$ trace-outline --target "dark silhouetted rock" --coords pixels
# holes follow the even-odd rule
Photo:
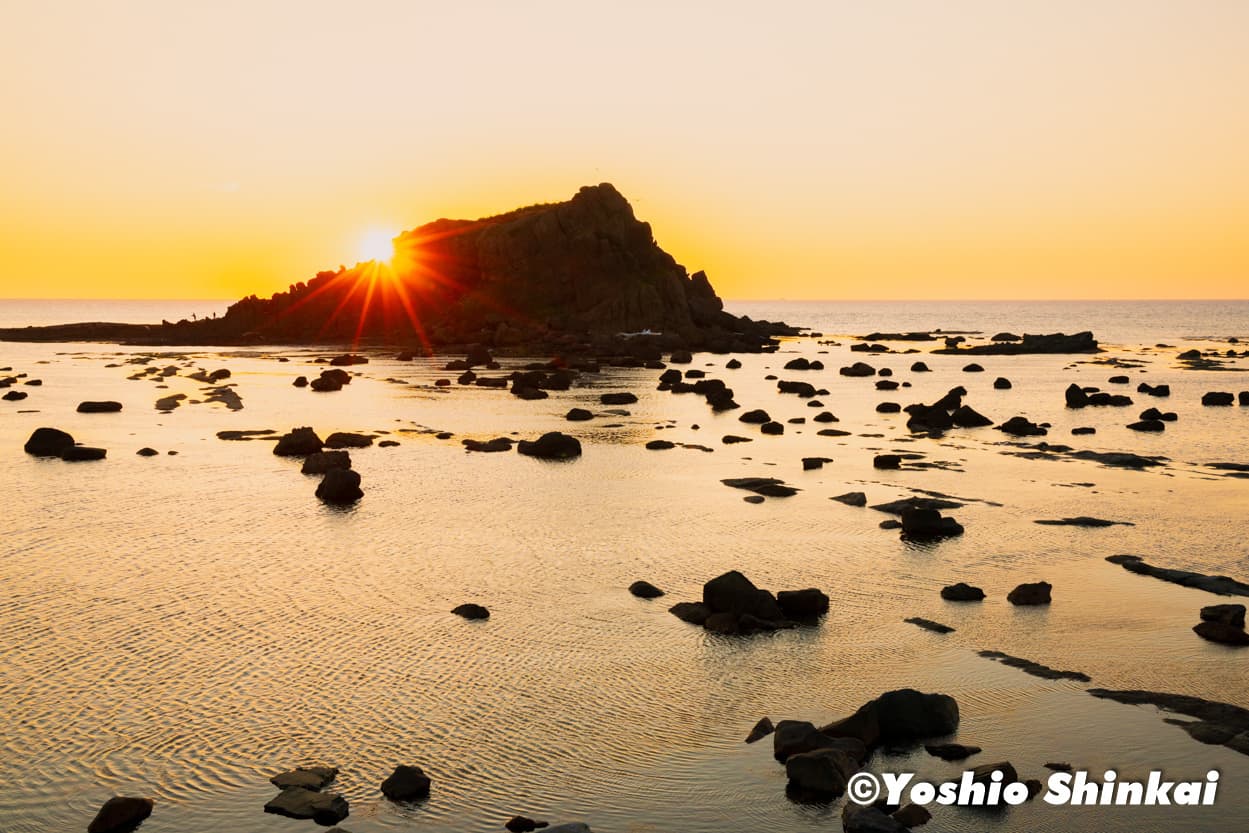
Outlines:
[[[952,743],[925,745],[925,749],[929,754],[947,761],[963,760],[982,751],[981,747]]]
[[[636,403],[638,401],[637,396],[630,392],[603,393],[600,397],[601,403],[605,405],[624,405]]]
[[[749,424],[757,424],[761,425],[771,421],[771,419],[767,412],[761,409],[747,411],[739,416],[738,421]]]
[[[932,817],[931,813],[922,805],[911,803],[892,813],[892,819],[909,829],[926,824]]]
[[[129,833],[151,815],[154,805],[153,800],[146,798],[114,796],[104,803],[88,826],[88,833]]]
[[[1047,429],[1028,420],[1024,417],[1020,416],[1015,416],[995,428],[1014,436],[1044,436],[1048,434]]]
[[[984,367],[976,363],[969,363],[962,368],[963,372],[973,373],[984,372]]]
[[[733,488],[743,489],[767,497],[787,497],[797,494],[798,489],[787,485],[781,480],[774,478],[750,477],[734,478],[722,479],[722,483]]]
[[[311,819],[320,825],[327,826],[335,824],[349,815],[348,802],[337,794],[321,792],[300,787],[289,787],[284,789],[264,806],[265,812],[297,819]]]
[[[473,603],[465,603],[456,607],[451,611],[453,614],[469,620],[482,620],[487,619],[491,616],[489,610],[483,606]]]
[[[1071,429],[1071,433],[1073,436],[1088,435],[1096,434],[1096,429],[1093,427],[1076,427]]]
[[[299,427],[292,430],[280,438],[274,448],[273,453],[279,456],[304,456],[319,452],[323,449],[324,443],[311,427]]]
[[[1087,331],[1069,335],[1061,333],[1047,334],[1024,334],[1018,342],[997,342],[964,348],[950,346],[933,351],[942,354],[1002,355],[1089,353],[1101,352],[1098,343],[1092,333]]]
[[[839,372],[841,376],[856,377],[868,377],[876,375],[876,369],[865,363],[861,362],[857,362],[850,366],[840,368]]]
[[[906,833],[909,829],[899,821],[874,806],[863,806],[847,801],[843,807],[841,823],[843,833]]]
[[[482,441],[471,439],[465,439],[460,441],[467,451],[486,453],[496,453],[507,452],[512,449],[513,441],[509,438],[503,437],[499,437],[486,441]]]
[[[1010,603],[1019,606],[1047,605],[1051,603],[1051,596],[1052,584],[1042,581],[1034,583],[1024,583],[1017,586],[1008,594],[1007,598]]]
[[[816,618],[826,613],[829,608],[829,597],[819,589],[813,588],[799,590],[779,591],[776,595],[776,601],[786,618],[796,620],[808,620]]]
[[[1004,665],[1020,669],[1029,674],[1040,678],[1053,680],[1068,679],[1083,682],[1089,682],[1090,678],[1087,674],[1078,671],[1060,670],[1023,658],[1012,656],[999,651],[983,650],[978,652],[979,656],[999,662]]]
[[[788,756],[785,762],[787,779],[792,787],[807,793],[813,793],[833,798],[844,793],[848,779],[858,768],[858,762],[853,760],[840,749],[825,748]]]
[[[74,439],[70,434],[55,428],[42,427],[35,430],[25,444],[24,449],[26,453],[36,456],[49,457],[59,457],[66,449],[74,447],[75,443]]]
[[[767,422],[760,426],[761,433],[767,435],[782,435],[784,432],[784,427],[782,423],[772,421],[774,422]]]
[[[381,783],[381,790],[384,795],[391,800],[408,802],[422,799],[428,796],[430,791],[431,781],[419,766],[400,765]]]
[[[564,418],[569,421],[584,421],[591,420],[593,416],[592,412],[581,408],[574,407],[567,412]]]
[[[639,580],[632,583],[628,588],[630,593],[635,596],[640,598],[649,599],[657,598],[665,595],[663,591],[658,588],[654,585],[644,580]]]
[[[1234,404],[1235,398],[1233,394],[1229,392],[1207,392],[1202,396],[1201,403],[1204,406],[1230,406]]]
[[[993,384],[994,389],[1001,390],[1007,390],[1012,389],[1012,384],[1010,380],[1004,377],[997,377]]]
[[[1203,607],[1200,612],[1200,618],[1204,621],[1217,622],[1239,628],[1244,628],[1246,611],[1246,606],[1241,604],[1221,604]]]
[[[704,625],[712,612],[706,605],[700,603],[680,602],[669,608],[669,612],[683,621],[700,626]]]
[[[924,361],[917,361],[912,364],[910,370],[913,372],[931,372],[929,367]]]
[[[967,602],[972,601],[981,601],[986,597],[983,589],[961,582],[941,588],[940,594],[943,599],[951,601]]]
[[[1249,645],[1249,634],[1241,627],[1237,627],[1224,622],[1212,621],[1202,621],[1191,629],[1205,640],[1233,646],[1244,646]]]
[[[994,422],[967,405],[962,405],[952,413],[951,418],[953,425],[964,428],[971,428],[989,426]]]
[[[901,528],[903,537],[918,539],[932,539],[962,535],[965,529],[952,518],[941,516],[936,509],[917,508],[905,510],[901,513]]]
[[[523,455],[544,459],[555,460],[566,460],[575,458],[580,456],[582,452],[581,445],[577,439],[559,432],[548,432],[535,441],[520,441],[517,448],[518,452]]]
[[[159,455],[158,451],[149,447],[140,448],[136,453],[137,456],[150,457]]]
[[[1113,555],[1106,558],[1108,562],[1120,565],[1131,572],[1150,576],[1166,581],[1220,595],[1249,596],[1249,585],[1226,576],[1211,576],[1189,571],[1157,567],[1149,564],[1140,557],[1133,555]]]
[[[1069,408],[1081,408],[1086,407],[1089,403],[1088,396],[1083,389],[1078,385],[1072,382],[1065,391],[1066,406]]]
[[[861,492],[849,492],[841,495],[832,497],[831,499],[845,504],[850,506],[861,507],[866,506],[867,499],[865,493]]]
[[[770,718],[765,716],[759,720],[751,730],[745,739],[745,743],[751,744],[773,733],[775,728]]]
[[[713,613],[728,613],[739,617],[748,613],[766,621],[779,621],[785,618],[782,610],[773,596],[768,591],[757,588],[751,581],[738,571],[729,571],[705,583],[703,589],[703,604]]]
[[[317,791],[321,790],[332,782],[338,774],[337,767],[314,766],[310,767],[300,767],[277,774],[269,779],[271,784],[281,789],[296,787]]]
[[[310,384],[306,376],[300,375],[292,383],[294,387],[301,388],[306,387]]]
[[[943,634],[954,632],[955,628],[932,620],[921,617],[911,617],[904,619],[905,622],[917,625],[917,626],[930,631]]]
[[[873,460],[873,466],[877,469],[900,469],[902,460],[901,455],[893,454],[883,454],[881,455],[876,455]]]
[[[93,461],[105,459],[107,453],[105,449],[93,447],[75,445],[67,448],[61,452],[60,457],[62,460],[70,462]]]
[[[324,442],[324,447],[332,449],[355,448],[362,448],[372,446],[374,438],[372,436],[348,432],[336,432],[329,435]]]
[[[360,487],[361,478],[358,472],[350,469],[333,468],[327,471],[316,490],[316,496],[326,503],[344,505],[356,502],[363,497],[363,492]]]
[[[82,413],[111,413],[121,411],[123,407],[121,403],[113,401],[83,401],[77,407],[77,412]]]

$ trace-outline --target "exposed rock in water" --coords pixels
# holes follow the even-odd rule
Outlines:
[[[1047,605],[1051,603],[1051,595],[1052,585],[1044,581],[1033,583],[1024,583],[1017,586],[1008,594],[1007,598],[1010,603],[1019,606]]]
[[[941,516],[937,510],[933,509],[918,508],[905,510],[901,514],[902,533],[903,538],[920,539],[936,539],[963,535],[964,529],[954,518]]]
[[[851,716],[821,728],[820,732],[831,737],[846,737],[858,739],[869,749],[880,743],[909,743],[927,738],[948,735],[957,730],[959,723],[959,708],[954,698],[944,694],[924,693],[911,689],[901,689],[883,694],[876,699],[865,704]]]
[[[919,509],[941,510],[959,508],[965,505],[964,503],[943,498],[913,496],[885,503],[873,505],[871,509],[889,514],[901,515],[908,510]]]
[[[866,506],[867,500],[865,493],[861,492],[849,492],[844,494],[830,498],[831,499],[853,507],[862,507]]]
[[[1249,646],[1249,635],[1242,627],[1238,627],[1219,621],[1202,621],[1191,629],[1205,640],[1235,646]]]
[[[760,477],[723,478],[722,483],[733,488],[743,489],[765,497],[787,497],[798,493],[799,489],[786,485],[781,479]]]
[[[1082,672],[1057,670],[1036,662],[1006,654],[998,651],[984,650],[978,652],[979,656],[997,661],[1004,665],[1021,669],[1031,675],[1050,680],[1069,679],[1084,682],[1089,682],[1091,678]]]
[[[419,766],[400,765],[381,783],[381,791],[388,798],[395,801],[414,801],[427,797],[430,791],[431,780]]]
[[[274,454],[280,456],[305,456],[322,451],[324,443],[311,427],[299,427],[292,430],[280,438],[273,450]]]
[[[593,419],[593,413],[585,409],[575,407],[566,412],[565,419],[568,421],[587,421]]]
[[[156,456],[160,453],[158,451],[152,448],[148,447],[140,448],[135,454],[139,456],[148,457]]]
[[[1048,433],[1046,428],[1031,422],[1022,416],[1015,416],[1003,423],[995,428],[1014,436],[1044,436]]]
[[[1244,628],[1246,611],[1246,606],[1241,604],[1221,604],[1203,607],[1200,611],[1200,618],[1204,621],[1218,622],[1238,628]]]
[[[329,785],[337,777],[338,771],[337,767],[315,766],[311,767],[300,767],[280,773],[270,778],[270,783],[279,788],[298,787],[318,791]]]
[[[1144,561],[1139,555],[1113,555],[1106,558],[1108,562],[1120,565],[1131,572],[1154,577],[1166,581],[1220,595],[1235,596],[1249,596],[1249,584],[1224,576],[1211,576],[1194,572],[1153,566]]]
[[[300,787],[289,787],[284,789],[264,806],[265,812],[297,819],[311,819],[320,825],[327,826],[335,824],[349,815],[348,802],[337,794],[326,793]]]
[[[121,411],[123,407],[121,403],[114,401],[83,401],[77,407],[77,412],[82,413],[112,413]]]
[[[745,743],[752,744],[774,732],[775,728],[770,718],[765,716],[759,720],[751,730],[745,739]]]
[[[154,805],[153,800],[147,798],[114,796],[104,803],[88,826],[88,833],[128,833],[136,828],[140,823],[151,815]]]
[[[1136,690],[1111,690],[1094,688],[1087,691],[1095,697],[1132,705],[1152,705],[1164,710],[1195,718],[1194,722],[1166,720],[1183,729],[1196,739],[1206,743],[1215,742],[1249,756],[1249,710],[1239,706],[1184,695]]]
[[[71,462],[90,461],[100,460],[105,458],[107,453],[105,449],[99,448],[75,445],[65,449],[61,452],[60,457],[62,460]]]
[[[461,441],[466,450],[472,452],[493,453],[508,452],[512,449],[513,441],[509,438],[503,437],[499,437],[486,441],[482,441],[471,439],[465,439]]]
[[[1232,406],[1235,401],[1235,397],[1233,393],[1229,392],[1209,392],[1202,395],[1201,404],[1204,406]]]
[[[1134,526],[1134,523],[1108,520],[1085,516],[1057,519],[1043,519],[1033,521],[1038,525],[1056,526],[1071,526],[1089,528],[1102,528],[1117,525]]]
[[[517,448],[518,452],[523,455],[552,460],[567,460],[581,456],[582,451],[580,443],[577,439],[559,432],[548,432],[535,441],[520,441]]]
[[[789,756],[784,763],[790,788],[805,796],[834,798],[843,794],[849,778],[859,767],[859,762],[853,759],[840,749],[832,748],[821,748],[807,752],[803,752]]]
[[[1074,353],[1095,353],[1100,351],[1097,341],[1091,332],[1086,331],[1068,335],[1062,333],[1046,334],[1024,334],[1019,341],[1005,342],[997,342],[961,348],[949,347],[932,351],[940,354],[979,355],[1063,354]]]
[[[925,749],[929,754],[947,761],[962,760],[981,752],[981,747],[954,743],[924,745]]]
[[[874,806],[863,806],[847,801],[843,808],[841,821],[843,833],[908,833],[909,828],[880,809]]]
[[[954,632],[955,628],[935,621],[920,617],[909,617],[904,620],[905,622],[917,625],[917,626],[930,631],[943,634]]]
[[[490,618],[490,612],[486,607],[473,603],[465,603],[456,607],[451,611],[453,614],[469,620],[484,620]]]
[[[76,440],[68,433],[54,428],[42,427],[36,429],[24,445],[25,452],[34,456],[47,457],[59,457],[68,449],[74,447]]]
[[[616,392],[612,393],[605,393],[600,396],[601,403],[605,405],[624,405],[636,403],[638,401],[637,396],[630,392]]]
[[[630,593],[638,598],[651,599],[661,597],[666,594],[654,585],[644,580],[639,580],[632,583],[628,588]]]
[[[786,618],[798,621],[810,621],[826,613],[829,608],[829,597],[819,589],[813,588],[801,589],[803,590],[779,591],[776,595],[776,600]]]
[[[701,603],[683,602],[675,604],[668,611],[683,621],[692,624],[702,626],[711,615],[711,610],[705,605]]]
[[[999,377],[994,380],[993,388],[999,390],[1007,390],[1012,389],[1012,384],[1010,380],[1004,377]]]
[[[316,490],[316,496],[324,502],[332,504],[344,505],[354,503],[364,496],[360,486],[361,478],[358,472],[350,469],[333,468],[327,471]]]
[[[336,432],[329,435],[324,442],[324,447],[332,449],[355,448],[362,448],[371,446],[373,442],[372,436],[348,432]]]
[[[901,468],[902,456],[895,454],[880,454],[873,457],[873,467],[877,469],[886,470],[895,470]]]
[[[951,601],[967,602],[974,601],[982,601],[985,597],[985,593],[981,588],[969,585],[962,582],[942,588],[940,594],[942,598]]]

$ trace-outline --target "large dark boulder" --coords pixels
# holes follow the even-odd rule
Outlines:
[[[785,762],[786,774],[791,786],[806,793],[813,793],[832,798],[844,794],[848,778],[859,768],[858,762],[851,759],[843,750],[832,748],[823,748],[790,756]]]
[[[550,432],[533,441],[520,441],[517,447],[518,452],[523,455],[544,459],[561,460],[573,459],[580,456],[582,452],[581,445],[577,439],[559,432]]]
[[[279,456],[306,456],[321,451],[324,445],[322,441],[311,427],[299,427],[292,430],[280,438],[274,448],[273,453]]]
[[[430,791],[431,780],[419,766],[400,765],[381,783],[381,791],[388,798],[395,801],[403,801],[407,802],[419,800],[428,796]]]
[[[797,590],[779,591],[776,596],[777,603],[781,610],[787,618],[797,620],[814,619],[828,612],[829,608],[829,597],[819,589],[812,588]]]
[[[1088,394],[1078,385],[1072,382],[1065,391],[1066,406],[1070,408],[1081,408],[1086,407],[1089,403]]]
[[[24,449],[26,453],[36,456],[49,457],[60,457],[65,450],[74,447],[75,441],[71,435],[58,429],[46,427],[42,427],[35,430],[25,444]]]
[[[768,591],[757,588],[748,578],[738,571],[730,571],[705,583],[703,589],[703,603],[712,613],[727,613],[737,616],[750,614],[766,621],[778,621],[785,618],[782,610],[773,596]]]
[[[88,833],[127,833],[135,828],[144,820],[150,816],[154,805],[153,800],[147,798],[115,796],[107,800],[102,806],[88,826]]]
[[[1033,583],[1024,583],[1017,586],[1008,594],[1007,598],[1010,603],[1019,606],[1030,606],[1051,604],[1052,585],[1044,581]]]
[[[1201,403],[1204,406],[1230,406],[1234,404],[1235,400],[1234,394],[1229,392],[1207,392],[1202,396]]]
[[[358,472],[350,469],[336,469],[328,470],[316,490],[316,496],[325,503],[343,505],[354,503],[364,496],[360,486],[361,478]]]
[[[951,601],[979,601],[985,599],[985,594],[983,589],[961,582],[941,588],[940,594],[943,599]]]
[[[864,705],[850,717],[821,728],[821,732],[832,737],[852,737],[861,741],[869,748],[881,743],[908,743],[953,733],[959,726],[959,707],[952,696],[935,693],[924,693],[911,689],[902,689],[886,693]]]

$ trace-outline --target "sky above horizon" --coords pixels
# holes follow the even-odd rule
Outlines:
[[[324,269],[365,259],[369,242],[439,217],[472,218],[570,197],[581,185],[612,181],[652,226],[658,242],[690,270],[705,269],[724,298],[916,299],[1005,298],[1244,298],[1249,281],[1249,1],[930,2],[618,3],[236,2],[188,4],[134,0],[54,3],[9,0],[0,41],[0,297],[228,298],[279,291]]]

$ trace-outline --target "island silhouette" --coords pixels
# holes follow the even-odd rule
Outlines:
[[[610,183],[582,187],[569,201],[533,205],[478,220],[439,219],[396,236],[391,262],[371,261],[320,273],[266,299],[252,295],[234,302],[221,317],[150,324],[90,322],[0,330],[0,341],[111,341],[147,345],[217,345],[363,343],[398,345],[430,355],[438,348],[467,344],[536,352],[602,347],[626,339],[664,349],[697,349],[718,352],[757,352],[774,345],[773,336],[797,333],[787,325],[730,315],[704,272],[690,273],[656,243],[650,224],[637,219],[627,199]]]

